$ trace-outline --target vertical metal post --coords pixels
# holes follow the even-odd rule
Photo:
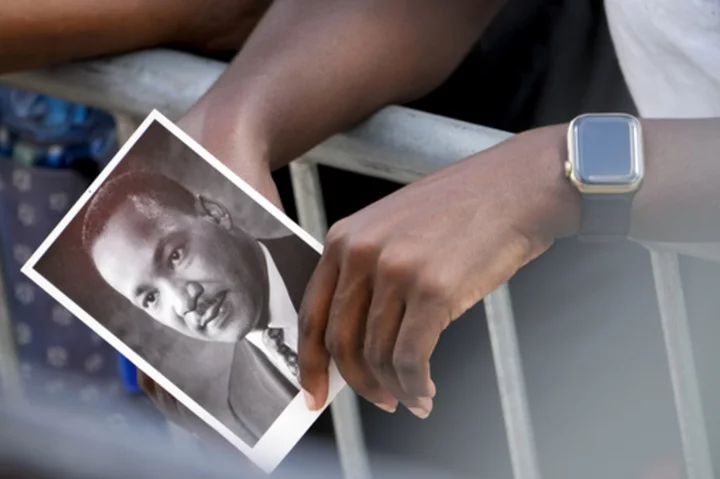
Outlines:
[[[708,479],[714,477],[712,460],[703,412],[700,390],[694,362],[694,356],[680,273],[678,256],[674,253],[651,251],[651,260],[671,378],[684,453],[686,472],[689,479]]]
[[[339,455],[345,479],[371,479],[371,474],[369,460],[364,440],[362,425],[357,398],[352,391],[346,388],[336,398],[331,405],[332,415]],[[300,225],[318,240],[323,241],[327,229],[327,223],[319,178],[316,164],[312,163],[310,159],[304,158],[291,163],[290,170]]]
[[[16,406],[22,405],[24,395],[19,362],[15,345],[14,336],[14,331],[11,320],[3,273],[4,269],[0,258],[0,381],[2,384],[3,398],[3,402],[9,405]]]
[[[484,301],[501,401],[513,472],[515,479],[541,479],[529,411],[521,360],[510,294],[508,285],[505,284],[487,296]]]
[[[115,122],[116,137],[117,137],[118,142],[120,148],[126,143],[142,122],[142,120],[125,114],[113,113],[113,118]]]
[[[289,165],[293,190],[300,225],[318,241],[323,243],[328,228],[317,165],[302,157]]]

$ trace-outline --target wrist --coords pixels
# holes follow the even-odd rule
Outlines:
[[[269,136],[264,133],[260,125],[254,122],[252,112],[247,110],[241,105],[229,98],[223,101],[222,92],[211,91],[193,106],[177,123],[180,127],[222,162],[235,171],[242,170],[271,170],[271,154]]]
[[[191,108],[178,122],[178,126],[230,169],[234,173],[277,206],[282,209],[280,198],[271,174],[269,143],[265,141],[266,136],[254,133],[253,129],[249,128],[236,113],[239,109],[230,104],[230,108],[212,108],[207,96]]]
[[[539,211],[536,215],[537,228],[541,230],[542,234],[553,240],[576,235],[580,228],[582,208],[581,196],[578,190],[566,176],[565,169],[565,164],[568,157],[567,148],[567,124],[561,124],[538,129],[527,133],[529,135],[540,135],[544,137],[541,141],[537,160],[537,169],[531,169],[530,174],[542,185],[540,199],[538,203]]]

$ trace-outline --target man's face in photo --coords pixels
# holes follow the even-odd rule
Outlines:
[[[221,205],[198,198],[195,214],[160,205],[150,197],[134,196],[127,199],[114,213],[92,247],[92,258],[100,274],[113,288],[154,319],[190,337],[210,341],[233,342],[240,340],[256,325],[264,310],[267,299],[266,270],[262,253],[256,240],[243,231],[233,227],[229,213]]]

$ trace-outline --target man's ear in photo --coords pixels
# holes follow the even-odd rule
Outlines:
[[[228,231],[233,228],[232,217],[226,207],[219,202],[212,200],[202,195],[196,195],[195,209],[198,215],[211,221],[217,224]]]

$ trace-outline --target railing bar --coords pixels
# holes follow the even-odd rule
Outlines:
[[[516,479],[540,479],[541,475],[539,469],[532,425],[530,417],[518,341],[508,284],[505,284],[487,296],[484,301],[500,396],[514,477]]]
[[[289,165],[294,197],[300,225],[315,238],[322,243],[328,228],[317,165],[304,158],[293,162]]]
[[[357,398],[351,390],[346,388],[335,399],[331,405],[332,417],[341,465],[346,479],[371,479],[371,474],[369,459],[366,448]],[[327,224],[320,182],[316,165],[306,158],[293,162],[290,166],[290,170],[294,194],[300,225],[317,239],[323,241],[327,228]]]
[[[705,423],[699,384],[696,371],[692,343],[679,266],[678,255],[674,253],[651,251],[651,260],[672,384],[681,436],[688,479],[709,479],[714,477],[712,459]]]
[[[162,50],[150,50],[105,59],[68,64],[39,70],[0,75],[0,82],[26,89],[38,91],[80,103],[142,118],[156,108],[173,120],[180,118],[207,90],[226,68],[227,64],[176,51]],[[313,149],[309,156],[316,162],[369,175],[406,183],[420,178],[471,154],[489,148],[510,137],[509,133],[398,106],[390,106],[380,111],[353,129],[334,136]]]
[[[4,275],[4,268],[2,262],[2,258],[0,258],[0,382],[2,385],[3,403],[8,405],[19,406],[23,405],[24,392],[20,369],[20,363],[18,357],[14,339],[14,329],[12,323]]]

